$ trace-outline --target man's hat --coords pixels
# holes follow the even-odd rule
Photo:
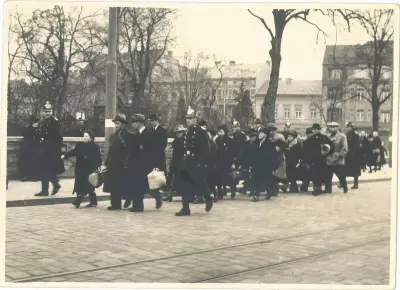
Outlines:
[[[255,124],[260,124],[261,126],[262,123],[260,119],[258,118],[257,118],[254,123]]]
[[[315,122],[312,126],[312,129],[321,130],[321,128],[320,124],[316,123]]]
[[[192,106],[189,106],[187,110],[186,117],[186,118],[190,119],[195,118],[197,117],[194,110],[190,107]]]
[[[114,122],[114,123],[118,121],[124,124],[127,124],[128,123],[126,115],[122,113],[118,113],[112,121]]]
[[[53,109],[51,104],[50,104],[48,100],[43,106],[43,110],[52,110]]]
[[[207,126],[207,122],[204,120],[201,120],[201,122],[200,120],[198,124],[201,128],[203,126]]]
[[[152,113],[154,114],[150,114],[148,118],[148,121],[158,121],[159,118],[157,113]]]
[[[276,127],[275,123],[270,123],[267,125],[267,129],[272,130],[277,130],[277,125]]]
[[[339,124],[336,122],[330,122],[329,124],[328,122],[328,127],[339,127]]]
[[[285,124],[285,127],[290,127],[291,125],[291,124],[288,120]]]
[[[187,129],[181,124],[177,126],[174,130],[175,133],[179,132],[183,132],[187,130]]]
[[[144,123],[145,121],[146,120],[144,115],[140,114],[135,114],[133,115],[132,116],[131,120],[132,124],[134,122],[139,122]]]
[[[352,122],[348,122],[346,125],[346,128],[354,128],[354,126]]]
[[[312,132],[313,128],[312,127],[308,127],[306,130],[306,134],[313,134],[313,130]]]

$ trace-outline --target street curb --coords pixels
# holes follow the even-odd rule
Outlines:
[[[17,200],[6,201],[6,207],[16,207],[35,206],[48,205],[65,204],[72,203],[75,199],[76,197],[72,196],[74,197],[59,197],[39,199]],[[391,178],[381,178],[381,179],[359,180],[359,184],[366,183],[381,182],[390,181],[393,179]],[[97,200],[100,201],[105,201],[110,200],[110,195],[105,195],[107,196],[97,196]],[[340,182],[336,181],[332,183],[337,186]],[[150,198],[151,196],[146,194],[145,198]]]

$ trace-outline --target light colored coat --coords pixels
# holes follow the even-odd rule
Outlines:
[[[347,154],[348,150],[348,147],[347,138],[345,134],[338,132],[333,137],[330,133],[328,136],[334,145],[334,153],[331,155],[327,156],[326,162],[327,161],[327,166],[344,166],[345,164],[345,158]]]

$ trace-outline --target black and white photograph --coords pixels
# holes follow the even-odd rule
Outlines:
[[[2,179],[5,218],[4,233],[5,268],[4,285],[8,287],[161,287],[167,285],[186,288],[210,286],[249,289],[267,288],[304,289],[311,287],[355,289],[394,289],[396,281],[398,119],[399,81],[399,6],[392,4],[252,3],[136,2],[116,3],[10,1],[4,4],[3,44],[2,151]]]

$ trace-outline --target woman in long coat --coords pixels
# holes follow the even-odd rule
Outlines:
[[[251,164],[251,169],[252,175],[251,182],[251,186],[255,193],[254,194],[253,201],[255,202],[259,201],[260,192],[265,191],[267,192],[266,199],[269,200],[271,195],[275,193],[276,189],[276,179],[273,173],[279,166],[279,161],[278,154],[272,142],[267,138],[268,132],[268,128],[264,128],[260,130],[259,135],[258,145],[255,154],[256,158],[252,159]]]
[[[220,126],[218,129],[218,136],[215,141],[217,146],[216,171],[217,185],[218,195],[218,199],[222,200],[223,196],[226,191],[226,185],[229,185],[231,190],[231,199],[234,199],[236,194],[236,181],[231,178],[230,174],[232,171],[232,167],[234,160],[234,151],[235,153],[234,141],[228,136],[227,127],[225,126]]]
[[[347,126],[347,134],[346,134],[348,146],[348,152],[346,156],[345,163],[346,169],[346,176],[350,176],[354,178],[354,184],[352,189],[358,189],[358,177],[361,176],[361,162],[363,157],[360,143],[360,139],[359,135],[355,133],[353,125],[350,122]]]
[[[108,207],[108,210],[118,210],[122,209],[121,198],[128,193],[128,173],[126,169],[126,165],[129,149],[128,145],[131,138],[132,133],[126,129],[127,119],[124,114],[117,114],[113,121],[116,127],[116,132],[110,137],[108,154],[104,165],[107,171],[104,174],[104,180],[103,191],[109,193],[111,197],[111,206]]]
[[[76,144],[75,148],[67,153],[60,158],[64,159],[74,157],[76,157],[75,174],[75,181],[74,185],[73,194],[76,193],[77,197],[73,204],[78,209],[84,197],[89,194],[90,203],[85,207],[93,207],[97,206],[96,196],[94,187],[90,183],[88,179],[89,175],[95,171],[99,168],[102,162],[101,158],[100,149],[98,145],[94,143],[95,136],[92,130],[84,130],[84,142],[80,142]]]
[[[298,143],[297,134],[295,131],[289,131],[287,134],[287,141],[288,145],[284,152],[285,152],[286,162],[286,173],[289,184],[290,182],[290,187],[289,191],[294,193],[298,193],[299,191],[297,183],[297,180],[302,180],[299,170],[298,165],[300,161],[301,155],[301,151],[302,149],[300,144]]]
[[[169,196],[165,198],[164,201],[172,202],[173,198],[172,191],[176,191],[178,178],[176,178],[179,171],[179,166],[184,156],[184,139],[183,137],[185,133],[186,129],[183,125],[178,125],[174,131],[176,135],[175,139],[172,143],[172,156],[170,161],[167,179],[167,185],[170,190]]]

